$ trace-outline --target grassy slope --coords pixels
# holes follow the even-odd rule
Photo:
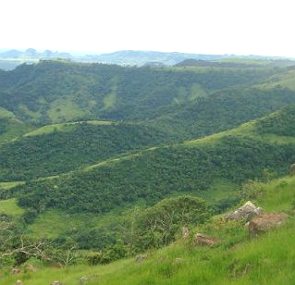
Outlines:
[[[75,125],[78,125],[84,122],[82,121],[78,121],[76,122],[63,123],[57,124],[47,125],[43,127],[36,129],[31,132],[25,134],[24,136],[32,136],[43,135],[52,133],[56,131],[72,131],[70,130],[74,129]],[[85,121],[84,123],[90,124],[93,125],[110,125],[115,124],[114,122],[110,121],[103,121],[94,120],[90,121]],[[69,128],[72,127],[74,128]]]
[[[13,217],[19,217],[24,213],[24,209],[20,208],[17,204],[17,203],[16,199],[9,199],[7,200],[1,200],[0,203],[0,214],[8,214]]]
[[[284,72],[274,75],[268,80],[262,84],[258,85],[261,88],[265,89],[269,89],[274,87],[279,86],[287,88],[291,90],[295,90],[295,79],[294,81],[295,69],[293,65],[292,67],[290,67]]]
[[[23,123],[23,122],[17,119],[13,113],[1,107],[0,108],[0,144],[9,142],[14,139],[23,134],[30,131],[33,128]]]
[[[60,280],[65,284],[79,284],[80,277],[85,276],[89,279],[89,284],[125,285],[156,284],[167,284],[171,285],[198,284],[226,285],[230,284],[247,285],[275,285],[279,284],[292,285],[295,277],[294,269],[295,263],[295,225],[294,212],[289,212],[292,207],[292,203],[295,199],[294,189],[295,185],[295,177],[285,177],[267,184],[261,184],[262,193],[256,202],[267,211],[287,211],[290,215],[288,223],[279,229],[250,240],[243,225],[229,223],[225,223],[218,219],[214,219],[208,224],[194,231],[204,231],[221,239],[221,244],[213,248],[201,247],[195,247],[180,241],[158,251],[150,252],[147,260],[141,263],[136,263],[134,259],[121,260],[108,265],[91,267],[83,265],[73,266],[63,269],[53,269],[41,267],[34,273],[28,273],[16,277],[4,274],[0,279],[3,285],[13,284],[16,279],[21,279],[33,285],[48,284],[54,280]]]

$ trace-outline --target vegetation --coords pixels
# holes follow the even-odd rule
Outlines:
[[[59,125],[53,126],[52,128],[44,127],[8,144],[0,145],[0,155],[1,159],[0,174],[0,179],[4,181],[25,180],[33,178],[55,175],[71,171],[90,164],[93,164],[124,153],[124,152],[136,150],[149,146],[161,144],[168,141],[173,141],[173,136],[153,128],[134,124],[126,124],[122,123],[114,124],[99,124],[88,122],[80,122],[82,123]]]
[[[90,284],[97,284],[98,280],[102,284],[141,284],[145,282],[152,284],[192,284],[196,282],[206,282],[206,284],[292,284],[294,279],[294,259],[295,255],[294,248],[294,218],[290,216],[288,223],[280,228],[253,239],[249,239],[248,235],[243,226],[237,223],[225,222],[217,217],[206,224],[197,226],[192,232],[204,231],[222,240],[219,244],[213,247],[199,247],[189,242],[179,240],[169,246],[156,251],[149,251],[144,260],[137,262],[132,258],[114,262],[109,265],[90,266],[83,264],[67,267],[63,269],[50,268],[41,263],[35,263],[36,272],[26,272],[16,277],[4,272],[0,280],[4,285],[13,283],[17,279],[21,279],[33,285],[50,283],[54,280],[59,280],[66,284],[78,284],[82,277]],[[289,211],[292,207],[292,202],[294,198],[294,190],[295,180],[291,177],[285,177],[266,184],[261,184],[262,192],[257,202],[267,211]]]
[[[292,284],[294,263],[294,222],[294,177],[285,177],[295,160],[295,91],[291,62],[247,62],[237,59],[232,61],[188,61],[174,67],[125,67],[96,64],[80,64],[67,61],[43,61],[38,64],[20,66],[9,72],[0,72],[0,284],[14,284],[17,278],[9,273],[12,266],[20,267],[22,273],[16,277],[32,284],[49,284],[56,278],[67,284],[78,284],[83,275],[89,284],[261,284]],[[249,199],[267,211],[289,213],[288,222],[281,228],[251,240],[242,223],[226,221],[221,214],[237,207]],[[196,247],[193,235],[197,232],[207,234],[219,242],[211,247]],[[191,235],[185,241],[181,239],[183,226]],[[60,266],[68,269],[53,269],[48,266]],[[97,265],[112,263],[103,267]]]
[[[277,175],[286,173],[290,164],[295,160],[295,144],[272,144],[252,137],[234,136],[229,135],[221,138],[215,142],[206,145],[198,144],[182,144],[152,149],[118,159],[105,162],[91,168],[48,180],[26,182],[25,186],[14,188],[19,197],[19,202],[22,207],[35,207],[40,213],[48,208],[56,208],[71,212],[95,212],[100,213],[107,212],[115,208],[142,201],[148,204],[152,204],[174,193],[196,193],[200,196],[209,189],[213,182],[220,179],[230,181],[238,185],[250,179],[263,179],[268,171]]]
[[[0,92],[1,106],[13,112],[19,119],[33,123],[51,123],[62,122],[84,118],[108,118],[117,120],[128,119],[137,120],[151,118],[158,115],[163,107],[172,107],[176,103],[191,103],[192,93],[196,84],[200,85],[202,89],[209,93],[232,86],[257,83],[275,73],[271,68],[257,69],[242,68],[218,70],[211,69],[198,72],[174,69],[152,69],[147,67],[139,68],[125,68],[117,66],[94,64],[75,64],[67,62],[58,62],[44,61],[35,65],[21,65],[12,71],[0,74]]]

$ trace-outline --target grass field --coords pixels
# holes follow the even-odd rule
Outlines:
[[[14,217],[19,217],[24,213],[24,209],[20,208],[17,204],[16,199],[10,199],[6,200],[1,200],[0,203],[0,214],[7,214]]]

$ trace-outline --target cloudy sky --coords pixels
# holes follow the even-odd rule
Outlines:
[[[1,33],[0,48],[24,48],[49,49],[64,51],[75,51],[110,52],[123,49],[170,51],[217,54],[246,54],[289,56],[295,57],[295,0],[289,0],[126,0],[1,0],[0,29]]]

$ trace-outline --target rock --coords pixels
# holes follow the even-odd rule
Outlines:
[[[141,255],[137,255],[135,258],[135,261],[138,263],[140,263],[147,259],[147,255],[145,254],[139,254]]]
[[[86,276],[82,276],[81,278],[80,276],[79,283],[81,285],[85,285],[87,283],[88,279]]]
[[[291,165],[290,168],[289,172],[291,176],[295,176],[295,163]]]
[[[24,284],[21,280],[17,280],[15,284],[16,285],[24,285]]]
[[[182,238],[184,239],[188,239],[189,237],[189,230],[187,226],[184,226],[182,229]]]
[[[256,217],[255,217],[249,222],[248,227],[249,233],[252,235],[256,235],[260,233],[265,232],[273,228],[275,228],[283,224],[286,220],[288,216],[287,214],[281,213],[270,213],[266,214],[262,214]]]
[[[182,258],[175,258],[174,263],[176,264],[180,264],[184,262],[185,260]]]
[[[18,268],[12,268],[11,273],[11,274],[16,275],[21,273],[21,270]]]
[[[212,246],[218,243],[218,239],[217,239],[213,237],[208,236],[201,233],[197,233],[195,236],[195,240],[194,240],[197,245],[206,246]]]
[[[59,281],[54,281],[49,285],[64,285]]]
[[[244,220],[248,221],[252,219],[254,217],[261,214],[262,213],[262,209],[260,207],[256,207],[251,201],[248,201],[242,206],[233,212],[225,216],[226,219],[229,220],[236,220],[236,221],[240,220]]]
[[[32,264],[28,264],[25,266],[25,270],[28,271],[32,272],[36,272],[37,270]]]

